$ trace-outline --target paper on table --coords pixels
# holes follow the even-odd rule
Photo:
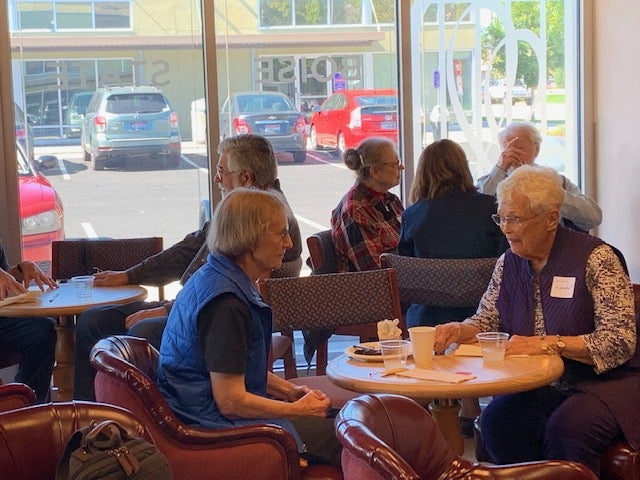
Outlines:
[[[442,372],[433,370],[416,368],[398,372],[395,375],[426,380],[433,380],[448,383],[458,383],[476,378],[476,376],[469,374],[463,374]]]
[[[6,298],[0,301],[0,308],[9,305],[19,303],[28,303],[33,302],[38,299],[41,293],[39,290],[31,290],[24,293],[14,296]]]
[[[482,355],[481,347],[477,344],[460,344],[455,350],[454,354],[458,356],[464,356],[481,357]]]

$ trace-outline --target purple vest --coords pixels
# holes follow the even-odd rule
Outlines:
[[[595,247],[604,243],[599,238],[559,227],[547,262],[540,275],[541,300],[547,335],[575,336],[592,332],[595,326],[593,306],[593,300],[586,286],[585,273],[587,259]],[[640,416],[635,414],[640,403],[640,342],[636,342],[635,354],[625,364],[598,376],[591,366],[564,358],[565,370],[562,381],[581,391],[593,393],[607,405],[615,416],[628,440],[634,448],[640,447]],[[534,273],[528,261],[516,255],[509,249],[505,254],[503,274],[497,305],[500,317],[501,330],[514,334],[530,336],[534,335],[534,300],[533,287]],[[554,277],[575,277],[574,293],[572,298],[554,298],[550,295]],[[612,247],[625,269],[626,263],[621,253]],[[636,324],[637,329],[640,333],[640,325]]]

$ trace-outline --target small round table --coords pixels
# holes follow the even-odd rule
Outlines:
[[[441,372],[471,374],[477,378],[457,383],[447,383],[406,377],[397,375],[383,376],[384,367],[382,362],[371,362],[355,360],[346,355],[341,355],[329,363],[326,372],[329,379],[338,386],[350,390],[363,393],[391,393],[403,395],[429,406],[430,410],[453,449],[461,455],[464,450],[464,442],[457,419],[459,409],[458,398],[474,398],[526,391],[547,385],[558,379],[564,371],[564,363],[560,357],[551,355],[509,356],[501,362],[484,367],[482,357],[471,357],[448,354],[434,356],[433,369]],[[408,368],[415,368],[411,359],[408,363]]]
[[[53,383],[57,390],[56,400],[72,400],[73,378],[74,341],[73,328],[75,321],[75,316],[92,307],[113,304],[122,304],[145,299],[147,295],[146,289],[136,285],[128,285],[109,287],[93,287],[91,297],[78,297],[74,285],[70,283],[61,283],[58,289],[47,289],[34,301],[27,303],[14,303],[0,308],[0,316],[9,317],[57,317],[58,321],[56,328],[57,338],[55,356],[56,360],[53,377]]]

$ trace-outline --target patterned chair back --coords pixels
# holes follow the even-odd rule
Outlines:
[[[386,319],[400,318],[401,314],[396,273],[392,268],[372,271],[341,273],[303,277],[263,279],[258,282],[260,291],[266,303],[272,307],[274,316],[274,331],[279,331],[332,329],[339,326],[371,323]]]
[[[460,307],[473,307],[477,306],[489,283],[497,258],[461,259],[432,259],[403,256],[386,253],[381,255],[382,267],[394,268],[398,275],[398,286],[402,305],[415,304],[421,304],[433,306]]]
[[[57,279],[68,279],[74,276],[93,274],[97,271],[108,270],[120,271],[125,270],[158,253],[163,250],[163,237],[146,237],[142,238],[118,239],[74,239],[52,242],[52,278]],[[161,300],[164,296],[163,286],[158,285]]]

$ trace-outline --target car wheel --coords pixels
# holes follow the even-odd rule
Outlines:
[[[317,134],[316,130],[314,126],[312,126],[310,130],[310,147],[315,150],[319,150],[321,148],[320,147],[317,141]]]
[[[181,155],[179,154],[171,154],[168,160],[168,167],[175,169],[179,168],[181,164]]]
[[[293,154],[294,162],[297,163],[304,163],[306,159],[306,151],[302,150],[303,151],[296,151],[292,152]]]
[[[93,162],[93,169],[96,171],[101,171],[105,169],[105,160],[101,157],[94,157],[92,158]]]
[[[84,161],[87,162],[91,162],[91,154],[85,150],[84,153]]]
[[[346,149],[346,145],[343,133],[339,133],[337,139],[337,148],[338,152],[343,155]]]

